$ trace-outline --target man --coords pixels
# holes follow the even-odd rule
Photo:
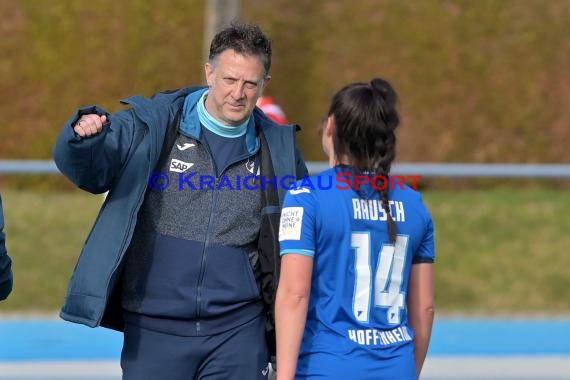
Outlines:
[[[194,87],[156,95],[150,99],[136,96],[123,101],[130,109],[110,115],[98,107],[81,108],[65,126],[57,141],[54,154],[58,168],[79,187],[94,193],[110,191],[86,242],[73,275],[61,314],[63,319],[92,326],[99,325],[125,331],[121,363],[124,379],[265,379],[269,353],[274,353],[272,306],[278,268],[278,228],[281,203],[285,190],[278,180],[283,177],[300,178],[308,173],[294,142],[295,126],[279,127],[254,106],[270,78],[271,52],[270,42],[257,26],[234,24],[216,35],[211,43],[209,61],[204,65],[208,88]],[[269,352],[265,340],[268,336]]]
[[[7,253],[5,243],[4,222],[2,201],[0,196],[0,301],[4,300],[8,297],[12,290],[13,282],[13,278],[11,268],[11,260]]]

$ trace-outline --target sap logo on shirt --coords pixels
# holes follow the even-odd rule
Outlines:
[[[170,171],[173,172],[183,173],[194,165],[194,163],[190,163],[182,161],[176,159],[172,159],[170,165]]]

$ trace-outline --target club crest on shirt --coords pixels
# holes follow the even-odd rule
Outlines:
[[[260,175],[260,170],[259,166],[257,169],[257,173],[254,173],[255,167],[255,159],[248,158],[248,159],[245,164],[246,168],[250,173],[255,175],[258,176]]]

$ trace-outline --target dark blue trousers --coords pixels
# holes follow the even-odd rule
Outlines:
[[[265,340],[265,322],[264,317],[260,317],[231,330],[212,336],[190,337],[167,334],[146,329],[130,324],[125,325],[123,348],[121,358],[121,365],[123,372],[123,380],[261,380],[267,379],[268,353]]]

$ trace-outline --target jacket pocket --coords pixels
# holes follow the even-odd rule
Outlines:
[[[213,316],[228,313],[241,308],[251,303],[257,302],[261,299],[259,286],[256,280],[246,251],[238,248],[222,246],[211,246],[206,250],[206,254],[203,280],[200,291],[201,305],[200,304],[202,317]]]

